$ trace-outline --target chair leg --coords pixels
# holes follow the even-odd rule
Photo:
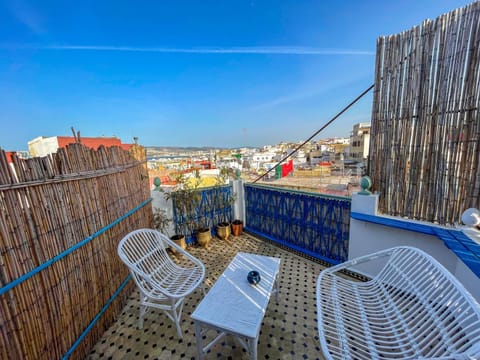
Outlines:
[[[175,299],[172,299],[172,313],[176,327],[177,331],[177,333],[180,339],[183,339],[183,336],[182,331],[180,326],[180,322],[181,312],[183,307],[183,303],[181,304],[180,305],[179,313],[177,315],[177,312],[175,304]]]
[[[178,337],[181,339],[183,339],[183,336],[182,331],[180,325],[180,319],[176,319],[176,325]]]
[[[139,319],[138,325],[138,329],[143,329],[144,316],[146,312],[147,307],[146,306],[141,304],[140,306]]]

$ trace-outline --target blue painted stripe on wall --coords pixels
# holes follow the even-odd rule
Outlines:
[[[480,262],[480,244],[479,244],[475,242],[462,232],[457,231],[454,236],[460,242],[474,254],[478,257],[478,258]]]
[[[414,224],[410,222],[402,220],[389,218],[385,217],[366,214],[355,212],[351,212],[350,214],[353,219],[377,224],[416,232],[431,235],[436,235],[433,231],[433,227],[425,224]]]
[[[480,246],[473,241],[461,231],[457,230],[437,229],[437,236],[443,240],[446,246],[454,252],[479,278],[480,276]]]

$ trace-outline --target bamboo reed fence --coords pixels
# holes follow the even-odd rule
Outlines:
[[[387,214],[443,224],[459,223],[462,212],[470,207],[480,207],[480,117],[479,113],[480,99],[480,2],[476,2],[443,15],[434,20],[427,20],[421,25],[399,34],[379,38],[377,42],[375,85],[372,118],[369,166],[374,190],[380,193],[380,211]]]
[[[137,228],[152,226],[152,206],[144,206],[98,236],[93,235],[150,198],[146,166],[145,150],[134,144],[133,153],[114,147],[91,150],[78,143],[73,144],[51,156],[24,160],[14,157],[12,166],[7,163],[5,153],[0,150],[0,284],[2,288],[88,237],[92,240],[4,293],[0,297],[0,359],[58,359],[63,357],[127,277],[128,271],[118,258],[116,250],[119,240],[127,233]],[[74,359],[83,359],[102,334],[112,323],[117,313],[121,310],[134,284],[130,282],[92,328],[70,356]]]

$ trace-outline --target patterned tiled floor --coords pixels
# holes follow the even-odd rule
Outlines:
[[[210,288],[237,252],[242,251],[281,258],[280,279],[280,295],[277,303],[272,295],[261,329],[258,347],[258,359],[322,359],[317,329],[315,288],[318,275],[323,268],[320,264],[313,262],[266,242],[257,239],[247,234],[230,238],[231,244],[218,239],[213,239],[209,251],[201,248],[189,248],[189,251],[203,262],[206,268],[206,289]],[[138,311],[138,291],[133,292],[128,303],[123,310],[115,324],[106,332],[90,353],[87,359],[193,359],[197,357],[194,326],[190,316],[201,299],[203,293],[198,289],[185,302],[182,318],[183,341],[178,339],[174,325],[163,312],[150,309],[145,316],[144,326],[142,330],[137,329]],[[234,338],[228,336],[224,341],[217,344],[205,355],[205,359],[248,359],[246,352]],[[212,330],[205,343],[216,334]]]

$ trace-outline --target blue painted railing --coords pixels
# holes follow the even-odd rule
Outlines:
[[[246,230],[263,237],[332,264],[336,264],[348,260],[348,247],[350,220],[351,199],[346,197],[340,197],[275,188],[259,185],[245,184]]]
[[[214,235],[215,234],[217,225],[221,222],[228,222],[232,221],[232,205],[234,200],[232,186],[230,185],[224,185],[198,189],[195,191],[195,195],[190,197],[191,204],[179,204],[183,197],[178,197],[173,193],[171,197],[173,206],[173,219],[176,233],[186,235],[186,241],[189,244],[195,241],[195,234],[198,229],[208,227]],[[189,200],[184,198],[184,202]],[[185,209],[192,209],[186,211]]]

